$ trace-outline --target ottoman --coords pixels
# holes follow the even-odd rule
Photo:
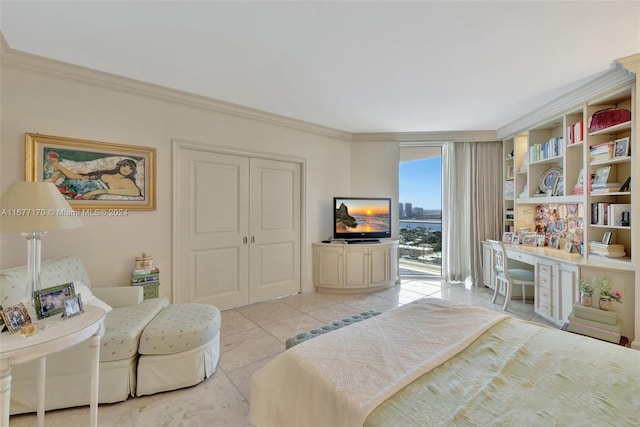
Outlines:
[[[138,363],[136,395],[140,396],[192,386],[204,380],[214,373],[219,359],[220,333],[219,335],[221,317],[220,312],[216,307],[204,304],[191,303],[187,304],[172,304],[163,309],[145,328],[140,339],[138,351],[140,355]]]

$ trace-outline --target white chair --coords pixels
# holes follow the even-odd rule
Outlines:
[[[503,243],[499,241],[489,240],[493,253],[493,264],[496,280],[496,284],[493,296],[492,303],[495,303],[500,287],[504,288],[505,299],[503,309],[506,311],[511,298],[512,290],[513,285],[521,285],[523,302],[525,302],[525,286],[534,286],[534,272],[530,270],[517,268],[508,268],[508,261]]]

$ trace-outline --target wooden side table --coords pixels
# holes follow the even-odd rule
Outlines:
[[[35,334],[24,338],[18,333],[11,334],[7,332],[0,334],[0,415],[0,426],[9,427],[11,376],[11,365],[17,364],[36,359],[40,360],[37,380],[38,390],[37,422],[39,427],[44,427],[45,389],[46,356],[71,347],[90,338],[91,354],[91,385],[90,408],[90,426],[97,427],[99,372],[100,326],[104,319],[105,313],[103,309],[95,306],[87,305],[84,313],[66,320],[58,316],[39,321],[40,327],[49,326]]]

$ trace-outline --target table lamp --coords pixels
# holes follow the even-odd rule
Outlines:
[[[1,197],[0,202],[0,233],[15,233],[20,232],[28,241],[28,257],[27,261],[28,281],[26,300],[33,307],[33,295],[35,290],[41,290],[40,275],[41,249],[41,239],[49,231],[77,228],[83,225],[76,213],[60,193],[55,185],[49,182],[36,182],[14,181]]]

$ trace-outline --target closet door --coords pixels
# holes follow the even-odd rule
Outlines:
[[[182,148],[177,154],[179,158],[175,196],[176,204],[174,211],[175,221],[177,258],[174,288],[174,300],[179,303],[194,302],[214,305],[222,310],[247,305],[249,298],[249,246],[248,242],[249,228],[249,157],[223,154],[198,149]]]
[[[215,305],[222,310],[233,308],[286,295],[300,291],[301,191],[301,165],[296,163],[214,152],[189,146],[176,149],[174,228],[175,250],[174,301],[180,303],[195,302]]]
[[[300,207],[301,203],[300,188],[300,164],[282,161],[252,158],[250,164],[250,279],[249,302],[254,303],[300,291]]]

